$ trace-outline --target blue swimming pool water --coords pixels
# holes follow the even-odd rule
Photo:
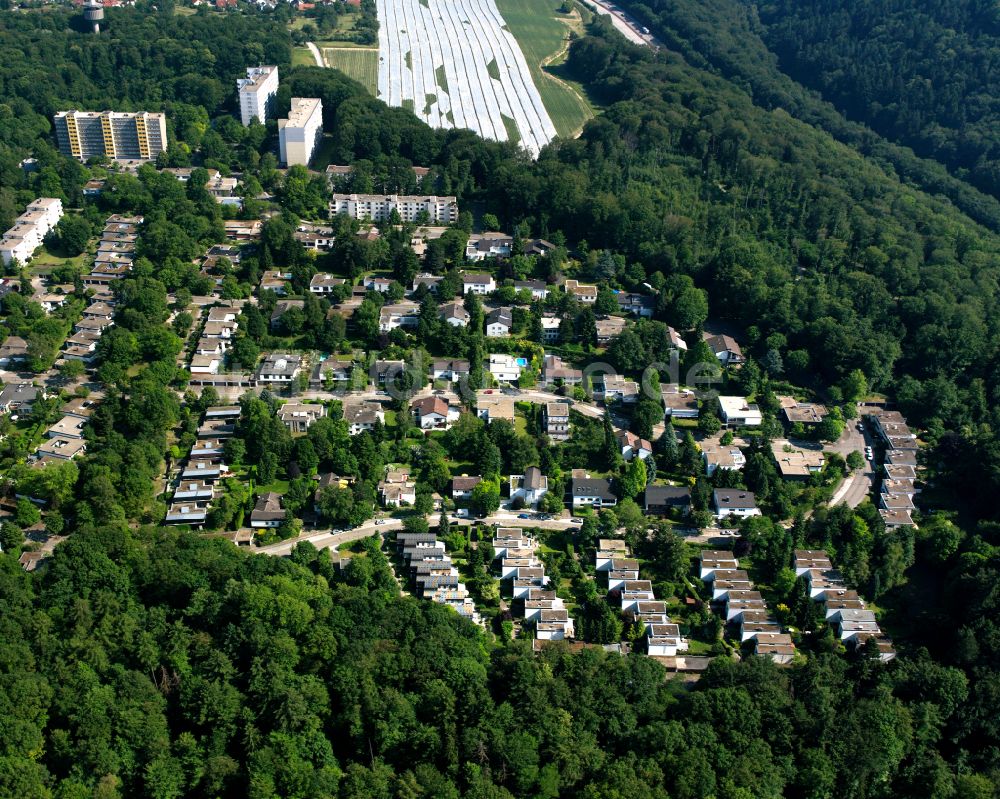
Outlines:
[[[528,365],[528,360],[525,358],[517,358],[516,361],[517,364],[522,367],[527,367]]]

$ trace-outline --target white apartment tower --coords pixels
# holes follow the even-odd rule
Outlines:
[[[360,194],[333,194],[330,204],[330,217],[343,214],[359,220],[369,219],[376,222],[388,220],[392,211],[396,210],[403,222],[414,222],[422,212],[426,212],[430,223],[435,224],[450,224],[458,220],[458,208],[456,197],[452,196],[367,195]]]
[[[279,86],[279,75],[277,66],[259,66],[246,68],[247,78],[237,79],[242,124],[246,127],[250,125],[254,116],[263,124],[273,113],[274,98]]]
[[[280,159],[286,166],[299,165],[308,166],[322,135],[322,101],[317,98],[292,98],[288,119],[278,119]]]

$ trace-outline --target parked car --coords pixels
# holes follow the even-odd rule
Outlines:
[[[576,524],[581,524],[583,523],[583,519],[578,517],[572,517],[570,520],[571,523]]]
[[[517,518],[520,519],[530,519],[531,515],[527,513],[520,513],[522,514],[518,514]]]

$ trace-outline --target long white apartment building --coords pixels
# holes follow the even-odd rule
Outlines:
[[[142,112],[86,112],[73,110],[56,113],[54,117],[55,132],[60,151],[65,155],[85,161],[93,157],[102,156],[118,160],[151,160],[167,149],[166,115],[162,113]]]
[[[22,264],[26,264],[31,258],[36,249],[41,246],[45,237],[57,224],[63,215],[63,208],[60,198],[39,198],[27,206],[25,212],[18,217],[14,224],[3,236],[0,246],[0,255],[4,265],[9,265],[15,259]]]
[[[450,224],[457,221],[459,212],[456,197],[452,196],[432,196],[349,194],[338,194],[334,193],[330,205],[330,216],[346,215],[359,220],[369,219],[376,222],[388,220],[393,210],[397,212],[402,222],[415,222],[422,212],[426,212],[430,223],[437,224]]]
[[[317,98],[292,98],[289,116],[285,119],[278,119],[280,159],[286,166],[299,165],[307,166],[320,142],[323,133],[322,116],[322,101]]]
[[[257,67],[248,67],[246,71],[247,77],[237,80],[237,85],[239,96],[241,119],[243,126],[249,126],[255,117],[263,124],[273,113],[274,99],[279,86],[279,74],[277,66],[259,66]]]

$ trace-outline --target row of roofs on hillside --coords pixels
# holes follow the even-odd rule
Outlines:
[[[207,407],[197,433],[197,438],[187,459],[179,466],[179,474],[165,518],[163,523],[199,527],[205,524],[210,506],[217,495],[220,481],[231,474],[223,455],[226,440],[234,436],[241,409],[239,405]]]
[[[795,550],[794,555],[794,568],[797,577],[805,581],[809,598],[824,605],[824,619],[835,631],[839,639],[847,646],[857,648],[865,645],[871,638],[874,642],[881,660],[886,661],[893,659],[896,653],[891,642],[881,631],[875,613],[870,610],[857,592],[847,587],[841,574],[835,570],[825,550]]]
[[[711,592],[710,602],[719,614],[724,623],[735,627],[741,644],[748,644],[755,655],[768,656],[778,664],[789,664],[794,659],[795,649],[791,636],[782,632],[780,626],[770,613],[762,596],[754,587],[747,572],[739,567],[738,560],[732,551],[705,550],[700,553],[699,563],[700,579],[709,585]]]
[[[492,543],[496,558],[500,563],[500,581],[511,581],[515,612],[520,612],[525,623],[533,626],[536,640],[562,640],[575,638],[574,622],[563,602],[549,586],[549,579],[546,575],[543,564],[536,554],[538,544],[534,538],[526,535],[518,528],[497,527]]]
[[[915,508],[914,499],[919,490],[914,486],[919,468],[917,457],[918,444],[916,435],[912,432],[901,413],[879,407],[865,408],[867,418],[884,445],[885,449],[884,469],[885,473],[881,481],[878,502],[880,513],[887,528],[913,526],[912,512]]]
[[[471,597],[448,553],[444,544],[434,532],[418,533],[401,531],[396,533],[396,545],[408,571],[414,582],[418,596],[453,608],[460,615],[478,624],[483,623]]]
[[[620,539],[600,539],[595,558],[595,567],[598,574],[606,575],[608,592],[611,597],[618,598],[623,614],[628,614],[633,622],[642,624],[645,629],[646,654],[657,657],[675,657],[689,649],[688,640],[680,635],[679,626],[671,621],[664,602],[656,600],[651,581],[640,579],[638,561],[630,556],[626,542]]]

